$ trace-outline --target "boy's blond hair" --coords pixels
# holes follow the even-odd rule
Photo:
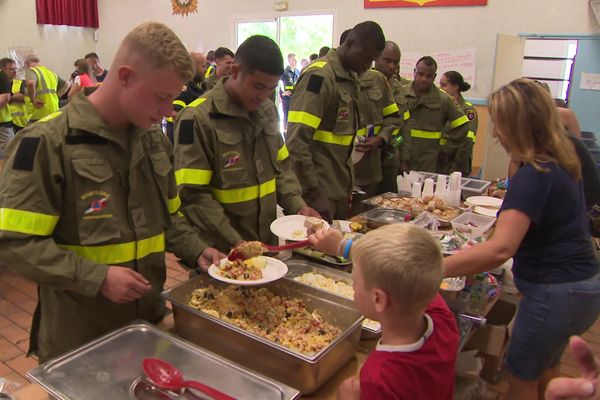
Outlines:
[[[185,47],[176,34],[168,27],[162,23],[152,22],[147,22],[139,25],[127,34],[123,41],[116,57],[117,59],[131,53],[140,55],[149,65],[155,68],[169,67],[173,67],[184,81],[188,81],[193,78],[195,70],[194,64],[190,56]]]
[[[408,223],[402,223],[385,226],[368,233],[355,242],[351,249],[352,260],[359,264],[367,289],[378,288],[382,289],[396,301],[400,307],[408,312],[417,311],[426,307],[437,293],[443,276],[442,257],[440,246],[434,239],[429,232],[424,229]]]

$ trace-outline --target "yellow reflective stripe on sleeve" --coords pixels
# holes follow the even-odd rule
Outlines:
[[[397,136],[400,132],[399,128],[397,128],[392,131],[392,136]]]
[[[411,129],[411,137],[427,139],[433,139],[437,140],[441,139],[442,133],[443,132],[439,132],[425,131]]]
[[[160,234],[149,238],[125,243],[94,246],[68,245],[57,245],[61,248],[72,251],[81,257],[101,264],[114,265],[142,259],[151,254],[156,253],[164,252],[165,248],[165,241],[164,234]]]
[[[181,201],[178,195],[174,198],[171,198],[167,200],[167,204],[169,213],[172,214],[176,213],[179,209],[181,205]]]
[[[48,121],[57,117],[61,114],[62,114],[62,111],[58,111],[44,117],[40,119],[39,120],[39,121],[44,122]]]
[[[194,107],[198,106],[206,101],[206,98],[204,97],[200,97],[193,101],[189,104],[188,103],[187,107]]]
[[[447,139],[443,138],[441,138],[439,142],[440,145],[443,146],[447,143]]]
[[[357,135],[362,136],[366,136],[367,132],[366,133],[366,128],[362,128],[357,131]],[[378,125],[374,127],[374,135],[378,135],[381,129],[381,127],[382,126]]]
[[[171,103],[174,105],[177,105],[182,107],[185,108],[187,106],[185,102],[181,100],[175,100]]]
[[[405,111],[403,115],[403,118],[406,122],[406,120],[410,119],[410,113],[407,109],[407,111]]]
[[[293,90],[294,88],[293,84],[292,86],[284,86],[284,90]]]
[[[454,128],[458,127],[464,124],[469,122],[469,119],[465,116],[464,115],[460,117],[451,122],[450,123],[451,127]]]
[[[399,109],[396,103],[393,103],[383,108],[383,115],[384,117],[399,111]]]
[[[312,68],[322,68],[328,63],[325,61],[317,61],[310,64],[306,67],[307,69]]]
[[[59,219],[59,216],[7,208],[0,208],[0,230],[43,236],[47,236],[52,234]]]
[[[354,139],[353,135],[336,135],[331,132],[326,131],[316,130],[313,136],[313,140],[331,144],[341,145],[348,146],[352,144]]]
[[[240,203],[253,200],[264,197],[275,192],[276,190],[276,180],[273,179],[258,185],[243,188],[231,189],[213,189],[213,195],[217,201],[223,204],[227,204]]]
[[[309,113],[301,111],[289,111],[288,116],[288,123],[300,123],[308,126],[314,129],[318,128],[321,122],[321,118]]]
[[[278,151],[277,155],[277,159],[278,161],[282,161],[289,157],[289,152],[286,145],[284,144]]]
[[[212,178],[213,172],[212,170],[198,169],[184,169],[176,170],[175,174],[176,180],[177,185],[189,184],[196,185],[208,185]]]
[[[167,122],[173,123],[173,118],[171,117],[167,117],[165,118]]]
[[[465,104],[468,106],[473,106],[473,104],[471,102],[467,101],[465,101]]]
[[[469,138],[473,141],[474,144],[476,141],[476,135],[474,131],[468,131],[467,136]]]

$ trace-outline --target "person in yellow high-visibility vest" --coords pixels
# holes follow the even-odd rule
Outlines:
[[[8,58],[2,58],[0,61],[0,68],[9,80],[10,89],[9,110],[11,118],[11,123],[15,134],[21,129],[27,125],[28,118],[26,106],[31,106],[31,103],[25,104],[25,87],[22,80],[16,79],[17,67],[15,60]]]
[[[54,72],[40,64],[40,59],[34,54],[28,54],[25,60],[27,93],[32,103],[33,107],[29,122],[32,123],[49,115],[59,110],[59,97],[68,90],[69,84]]]
[[[15,78],[17,69],[15,61],[9,58],[4,58],[0,60],[0,160],[4,160],[4,153],[8,145],[12,140],[14,136],[14,132],[11,120],[12,120],[9,103],[11,98],[11,81]]]

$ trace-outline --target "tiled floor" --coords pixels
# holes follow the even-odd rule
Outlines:
[[[33,358],[27,358],[28,339],[31,323],[31,317],[37,303],[37,292],[36,285],[30,281],[15,274],[2,265],[0,267],[0,377],[23,384],[28,384],[25,373],[37,365],[37,360]],[[172,255],[167,255],[168,276],[165,287],[171,287],[188,279],[188,272],[178,265]],[[501,374],[499,382],[493,385],[488,384],[489,395],[485,399],[504,400],[508,384]],[[600,355],[600,319],[583,337],[590,343],[593,350]],[[566,352],[562,359],[561,372],[568,376],[578,376],[578,371],[569,352]]]

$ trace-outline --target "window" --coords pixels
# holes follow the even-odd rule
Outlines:
[[[553,97],[568,102],[569,92],[569,87],[571,82],[573,65],[577,50],[578,40],[528,38],[525,42],[525,48],[522,75],[526,78],[535,79],[548,84]]]
[[[270,37],[280,46],[282,54],[284,58],[284,63],[287,63],[286,55],[290,53],[296,54],[299,68],[302,59],[308,59],[310,54],[318,53],[320,48],[324,46],[332,47],[333,43],[333,14],[320,14],[318,15],[286,16],[260,19],[244,20],[235,20],[235,28],[236,48],[246,39],[251,36],[256,34],[263,35]]]

